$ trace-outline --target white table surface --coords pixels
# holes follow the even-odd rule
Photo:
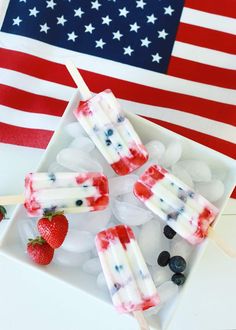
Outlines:
[[[137,324],[133,319],[125,315],[119,315],[113,310],[108,311],[106,306],[62,283],[54,280],[37,271],[21,265],[3,256],[0,250],[0,330],[7,330],[106,330],[137,330]],[[170,330],[223,330],[236,329],[236,260],[228,258],[211,243],[207,249],[191,280],[195,286],[189,286],[184,298],[179,306],[170,326]],[[19,193],[21,189],[21,180],[25,173],[34,170],[43,152],[42,150],[33,149],[21,148],[16,152],[15,148],[10,145],[0,144],[0,194],[8,194]],[[236,248],[236,203],[232,199],[228,205],[217,227],[223,237]],[[6,220],[0,223],[0,238],[4,231]]]

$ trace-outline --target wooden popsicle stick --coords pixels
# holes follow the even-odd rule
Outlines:
[[[133,315],[139,324],[140,328],[140,330],[150,330],[150,327],[149,327],[147,322],[144,316],[142,311],[135,311],[134,310]]]
[[[236,258],[236,250],[229,246],[216,232],[211,226],[209,226],[208,231],[208,238],[209,238],[216,243],[218,247],[222,250],[229,256],[233,258]]]
[[[4,196],[0,196],[0,205],[14,205],[19,203],[23,203],[25,199],[24,195],[22,194],[20,195]]]
[[[85,101],[92,97],[92,94],[89,89],[82,77],[77,69],[75,65],[71,60],[67,60],[65,64],[70,74],[80,91],[81,95],[83,101]]]

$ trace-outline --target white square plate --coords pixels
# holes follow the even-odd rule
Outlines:
[[[216,224],[229,197],[236,183],[236,162],[233,160],[215,151],[150,122],[135,115],[127,113],[127,116],[134,126],[144,143],[154,139],[161,141],[166,145],[173,139],[181,141],[183,148],[183,158],[200,159],[208,163],[210,167],[225,173],[224,183],[225,185],[225,191],[223,196],[215,205],[221,210],[214,224]],[[21,263],[45,273],[74,287],[75,289],[83,291],[94,299],[101,300],[106,303],[108,309],[112,307],[111,302],[107,294],[99,289],[96,284],[95,277],[84,273],[80,269],[64,267],[54,264],[44,268],[34,264],[26,256],[18,234],[18,224],[27,217],[23,206],[19,205],[16,209],[11,220],[8,225],[6,232],[0,243],[1,247],[1,253]],[[79,91],[77,90],[74,96],[69,103],[61,121],[60,125],[54,134],[46,151],[42,160],[39,165],[37,171],[46,172],[48,167],[54,160],[60,149],[67,146],[69,142],[69,138],[64,131],[64,126],[73,121],[75,121],[73,111],[77,106],[80,100]],[[174,303],[170,306],[161,311],[160,316],[163,329],[168,329],[170,321],[173,317],[175,311],[187,289],[191,284],[191,278],[204,251],[208,240],[204,240],[206,241],[196,248],[195,252],[191,259],[191,270],[186,283]],[[158,325],[153,319],[151,322],[152,329],[157,329]]]

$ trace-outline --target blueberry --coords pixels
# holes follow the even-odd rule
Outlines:
[[[107,146],[111,145],[111,143],[112,143],[110,139],[106,139],[105,141]]]
[[[195,196],[194,192],[190,191],[189,190],[188,195],[190,198],[194,198],[194,194]]]
[[[106,136],[110,136],[113,135],[113,130],[112,129],[108,129],[106,133],[105,132]]]
[[[117,291],[121,288],[121,285],[119,283],[115,283],[114,286]]]
[[[177,211],[175,212],[169,213],[167,216],[167,220],[174,219],[172,220],[177,220],[178,216],[179,216],[179,212]]]
[[[82,200],[78,200],[74,203],[78,206],[80,206],[84,203],[83,202]]]
[[[54,173],[49,173],[48,176],[51,181],[55,182],[56,181],[56,177]]]
[[[175,273],[180,273],[184,271],[186,267],[186,262],[184,258],[180,256],[175,256],[171,258],[170,258],[169,262],[169,266],[171,270]]]
[[[169,239],[173,239],[173,238],[176,234],[176,233],[170,226],[166,225],[164,228],[163,232],[164,232],[165,237],[167,237]]]
[[[123,269],[123,266],[121,265],[115,265],[115,268],[117,272],[121,272],[119,271]]]
[[[118,116],[117,121],[119,123],[123,122],[125,119],[123,116]]]
[[[186,279],[184,274],[180,273],[175,273],[172,277],[171,279],[175,284],[179,286],[184,284],[184,283]]]
[[[158,264],[163,267],[167,265],[168,264],[170,259],[170,255],[168,251],[162,251],[159,255],[157,261]]]

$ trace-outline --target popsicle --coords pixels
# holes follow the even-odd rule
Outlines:
[[[148,160],[148,154],[138,135],[130,122],[126,117],[121,106],[110,89],[107,89],[93,97],[92,95],[73,63],[67,63],[67,67],[80,90],[84,100],[79,104],[78,108],[74,111],[75,116],[104,157],[118,175],[125,175],[133,171],[143,165]]]
[[[139,199],[151,210],[156,214],[181,236],[192,244],[199,244],[208,234],[209,227],[216,217],[219,211],[216,207],[199,194],[190,188],[180,180],[165,169],[158,165],[151,165],[140,177],[134,186],[134,194]]]
[[[133,232],[131,228],[125,225],[119,225],[107,229],[97,234],[95,241],[102,267],[114,306],[119,312],[124,313],[143,311],[160,303],[157,291],[142,255]]]
[[[63,211],[66,213],[77,213],[101,210],[107,207],[109,202],[108,189],[108,180],[103,174],[95,172],[78,173],[72,172],[64,172],[60,173],[31,173],[26,176],[25,181],[25,190],[24,195],[14,196],[9,196],[1,197],[0,199],[5,204],[13,204],[14,199],[24,204],[28,215],[32,217],[40,216],[49,212]]]

